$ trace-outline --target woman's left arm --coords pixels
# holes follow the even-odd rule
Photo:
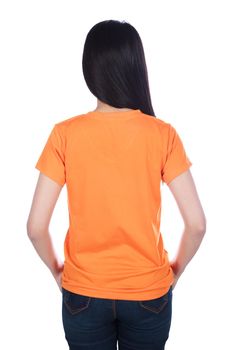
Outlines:
[[[63,270],[64,264],[59,258],[56,254],[54,249],[53,244],[49,231],[49,225],[54,208],[62,188],[63,187],[47,176],[40,172],[37,184],[35,190],[29,215],[27,222],[27,232],[28,236],[32,243],[35,249],[42,260],[47,266],[51,272],[57,283],[61,292],[61,275]]]

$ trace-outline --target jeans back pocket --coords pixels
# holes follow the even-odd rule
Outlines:
[[[69,312],[73,315],[79,313],[84,310],[88,308],[90,304],[91,297],[79,294],[77,294],[65,289],[62,286],[62,291],[63,301],[65,305]]]
[[[169,301],[169,297],[171,296],[172,292],[172,287],[170,287],[167,293],[161,297],[148,300],[139,301],[139,305],[144,309],[154,313],[158,314],[165,308]]]

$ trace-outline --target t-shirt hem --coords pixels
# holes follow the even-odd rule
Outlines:
[[[58,184],[61,186],[64,186],[65,184],[66,183],[52,173],[51,171],[46,170],[42,167],[41,166],[38,161],[38,163],[35,165],[35,169],[39,170],[42,173]]]
[[[191,161],[188,161],[188,163],[182,167],[181,167],[177,169],[176,169],[164,178],[164,182],[167,184],[168,184],[174,179],[178,176],[180,175],[189,169],[193,164]]]
[[[65,289],[74,293],[83,295],[96,298],[100,298],[116,300],[150,300],[156,298],[158,298],[162,296],[168,292],[172,284],[172,282],[167,286],[163,288],[160,288],[159,291],[152,290],[152,291],[137,292],[131,291],[129,293],[108,291],[103,291],[92,289],[91,290],[86,288],[80,287],[71,287],[70,285],[66,285],[63,281],[61,286]]]

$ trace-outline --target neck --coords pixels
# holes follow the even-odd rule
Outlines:
[[[120,112],[129,111],[133,109],[125,108],[116,108],[105,103],[97,99],[97,106],[95,110],[96,111],[113,112]]]

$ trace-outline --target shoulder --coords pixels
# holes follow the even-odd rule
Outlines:
[[[147,125],[154,130],[156,129],[160,134],[163,137],[169,136],[170,133],[175,129],[171,124],[171,123],[164,119],[156,117],[146,114],[142,113],[142,118]]]
[[[54,125],[54,127],[61,135],[65,135],[70,128],[76,126],[74,125],[79,125],[83,123],[85,118],[85,113],[84,113],[82,114],[81,114],[66,118],[56,122]]]

